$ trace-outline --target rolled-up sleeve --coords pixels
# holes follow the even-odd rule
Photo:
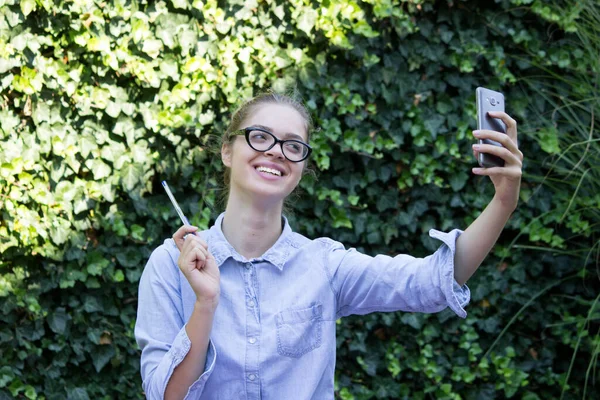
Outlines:
[[[442,245],[430,256],[419,258],[401,254],[394,257],[379,255],[373,257],[360,253],[354,249],[347,250],[338,242],[326,240],[322,243],[329,247],[325,264],[332,288],[336,294],[338,317],[354,314],[365,314],[377,311],[403,311],[431,313],[440,311],[448,307],[461,318],[466,318],[465,307],[470,299],[470,291],[466,285],[459,286],[454,277],[454,259],[456,240],[462,231],[456,230],[446,233],[431,229],[430,236],[441,241]]]
[[[163,399],[167,384],[174,370],[182,361],[190,350],[191,342],[186,333],[182,300],[181,295],[179,270],[166,246],[162,245],[153,252],[143,272],[140,282],[138,294],[138,310],[135,328],[135,338],[141,350],[141,373],[145,394],[148,399]],[[196,398],[201,394],[205,384],[213,370],[216,360],[216,350],[210,340],[206,360],[204,372],[190,387],[186,398]]]

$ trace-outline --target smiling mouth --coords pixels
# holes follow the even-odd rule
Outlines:
[[[257,171],[262,172],[268,173],[276,176],[280,176],[282,175],[281,171],[262,166],[260,166],[256,168]]]

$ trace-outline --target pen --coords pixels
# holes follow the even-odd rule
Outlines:
[[[189,222],[183,213],[169,188],[168,183],[167,185],[166,181],[162,181],[162,184],[173,205],[183,224],[189,226],[190,224]]]

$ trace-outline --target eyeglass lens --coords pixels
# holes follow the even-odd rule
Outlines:
[[[267,151],[275,145],[276,141],[275,136],[269,133],[258,130],[251,130],[248,135],[249,144],[257,151]],[[306,157],[309,148],[302,142],[294,140],[287,140],[282,143],[282,151],[285,156],[292,161],[299,161]]]

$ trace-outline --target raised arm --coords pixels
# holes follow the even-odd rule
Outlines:
[[[190,284],[196,295],[196,300],[193,311],[185,327],[186,333],[191,343],[190,349],[182,361],[175,369],[166,387],[165,394],[165,400],[185,398],[191,385],[196,381],[204,371],[213,321],[214,314],[218,305],[220,290],[220,275],[218,267],[213,257],[208,250],[207,244],[198,236],[185,234],[196,232],[197,228],[189,226],[183,226],[172,236],[181,253],[178,262],[178,266]]]
[[[519,194],[522,171],[523,153],[518,149],[517,140],[517,123],[508,114],[501,112],[489,112],[490,116],[501,119],[507,126],[507,134],[488,130],[474,131],[474,136],[479,139],[491,139],[501,143],[503,147],[486,144],[479,144],[473,145],[473,151],[476,158],[480,152],[492,154],[501,157],[505,162],[504,167],[478,168],[473,168],[473,174],[489,176],[495,187],[495,194],[492,200],[480,215],[463,233],[457,240],[454,262],[454,278],[462,286],[474,273],[493,247],[510,216],[517,206]]]

